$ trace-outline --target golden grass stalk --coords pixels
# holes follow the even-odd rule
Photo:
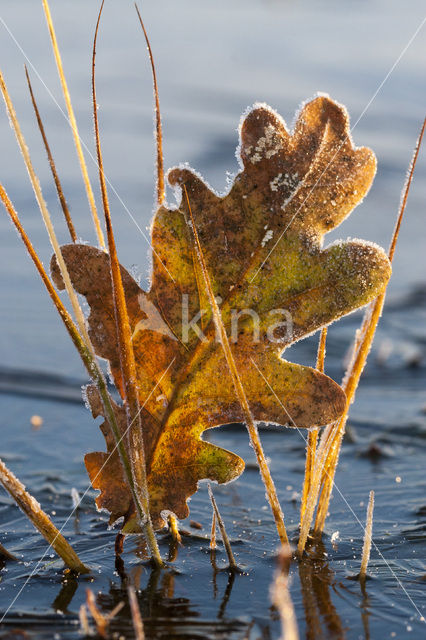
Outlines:
[[[78,573],[89,573],[89,569],[85,566],[69,543],[55,526],[36,500],[27,492],[24,486],[0,459],[0,481],[3,486],[15,501],[23,512],[69,568]]]
[[[195,250],[203,277],[206,290],[211,307],[214,321],[221,343],[237,396],[244,414],[246,426],[248,431],[251,444],[255,453],[260,472],[271,508],[281,543],[288,544],[288,538],[284,522],[284,518],[275,487],[263,449],[256,425],[252,415],[246,395],[237,369],[219,307],[215,297],[192,213],[187,191],[184,184],[185,194],[190,218],[189,223],[194,239]]]
[[[238,571],[238,567],[233,554],[231,544],[228,536],[226,530],[224,522],[221,516],[215,499],[211,487],[209,483],[208,487],[208,491],[209,495],[216,518],[221,534],[222,539],[228,559],[229,563],[229,568],[233,571]]]
[[[359,578],[361,581],[365,581],[367,573],[367,569],[370,557],[372,541],[373,516],[374,506],[374,491],[370,491],[369,497],[369,501],[367,511],[366,523],[363,546],[362,555],[361,567],[360,569]]]
[[[308,431],[305,469],[305,473],[301,505],[301,522],[305,512],[307,500],[311,486],[312,479],[314,471],[315,460],[317,445],[319,430],[318,428],[314,428]],[[324,372],[324,366],[326,349],[327,327],[324,327],[321,332],[318,348],[316,367],[319,372]]]
[[[278,559],[278,566],[271,589],[271,599],[279,613],[281,621],[281,633],[280,640],[299,640],[297,622],[294,609],[289,590],[289,578],[288,578],[292,554],[290,545],[283,545],[280,551]]]
[[[39,180],[34,170],[27,145],[23,136],[13,104],[2,74],[0,69],[0,87],[6,106],[10,121],[23,157],[41,214],[49,236],[50,241],[56,256],[61,273],[75,316],[80,332],[87,346],[91,343],[87,331],[84,316],[76,295],[73,289],[69,275],[67,270],[46,203],[43,197]]]
[[[301,557],[305,548],[319,495],[323,470],[329,455],[329,448],[330,444],[327,439],[322,438],[319,443],[316,452],[312,475],[310,479],[310,489],[306,501],[305,508],[302,518],[301,516],[300,532],[297,550],[299,557]]]
[[[90,376],[95,382],[99,390],[107,417],[113,431],[121,459],[132,494],[135,499],[135,493],[130,465],[127,454],[116,419],[115,413],[113,409],[104,376],[97,362],[95,353],[87,331],[84,315],[72,286],[70,278],[53,226],[50,215],[43,197],[39,181],[35,173],[27,147],[8,91],[0,70],[0,89],[3,95],[10,120],[16,136],[30,179],[61,273],[72,306],[79,330],[78,331],[49,279],[39,258],[23,228],[18,216],[3,187],[0,184],[0,196],[32,259],[77,349]]]
[[[105,379],[93,353],[93,347],[86,345],[72,319],[55,289],[25,231],[13,206],[2,185],[0,183],[0,197],[28,252],[69,334],[73,343],[77,350],[89,375],[94,381],[98,388],[108,421],[111,426],[129,487],[136,503],[137,498],[133,488],[133,481],[130,464],[113,408]]]
[[[327,515],[342,442],[350,406],[353,402],[356,390],[374,339],[376,329],[383,309],[386,290],[372,302],[366,309],[360,331],[355,336],[352,361],[346,373],[342,386],[347,398],[345,411],[340,420],[328,427],[321,438],[330,440],[330,453],[324,465],[321,481],[321,488],[315,525],[314,529],[317,534],[322,533]],[[389,260],[392,262],[407,201],[417,161],[426,127],[426,118],[425,118],[418,137],[410,165],[406,182],[402,191],[399,210],[388,253]]]
[[[65,101],[69,119],[83,179],[98,241],[102,249],[105,249],[105,242],[98,215],[94,196],[81,144],[76,120],[64,72],[60,53],[49,5],[48,0],[42,0],[43,6],[50,35],[54,55]]]
[[[156,147],[157,185],[157,201],[158,205],[164,204],[165,196],[164,161],[163,158],[162,131],[158,86],[155,67],[154,60],[150,43],[139,9],[135,2],[135,6],[137,13],[144,35],[148,51],[152,71],[154,98],[155,104],[156,126]]]
[[[212,520],[211,526],[210,545],[210,549],[213,551],[217,549],[216,532],[217,523],[216,514],[214,509],[213,507]]]
[[[97,36],[104,3],[103,1],[100,10],[96,26],[93,45],[92,66],[92,90],[94,123],[96,147],[100,184],[106,227],[110,261],[110,268],[117,340],[122,378],[124,382],[123,388],[127,419],[131,470],[137,499],[135,506],[138,510],[139,520],[143,531],[152,557],[158,566],[162,566],[162,561],[150,516],[149,503],[149,497],[141,419],[140,415],[141,411],[139,400],[137,384],[137,371],[132,341],[132,333],[128,316],[124,290],[113,230],[105,177],[99,130],[98,113],[96,95],[95,67]]]
[[[129,586],[127,590],[131,613],[133,626],[136,640],[145,640],[144,626],[139,606],[134,588]]]
[[[46,152],[57,192],[59,201],[61,206],[68,229],[73,242],[77,242],[77,236],[71,216],[63,191],[61,183],[47,138],[36,100],[33,91],[27,67],[25,65],[25,72],[31,99],[37,122]]]

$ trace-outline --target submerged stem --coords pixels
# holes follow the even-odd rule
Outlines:
[[[222,539],[228,559],[229,563],[229,568],[234,571],[238,571],[238,567],[233,554],[231,544],[228,536],[226,530],[224,522],[221,516],[215,499],[210,485],[208,485],[208,491],[209,495],[212,505],[215,516],[220,530]],[[210,544],[210,548],[213,549],[212,544]]]
[[[39,504],[26,490],[24,486],[0,459],[0,482],[15,501],[19,507],[70,569],[79,573],[89,573],[90,570],[84,565],[74,550],[43,510]]]

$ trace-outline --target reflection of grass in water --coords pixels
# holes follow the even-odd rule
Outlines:
[[[375,332],[383,307],[385,297],[384,293],[367,308],[361,328],[354,339],[353,356],[343,383],[347,396],[346,411],[339,421],[327,427],[319,438],[318,429],[309,432],[304,486],[301,508],[301,532],[298,549],[299,556],[303,553],[316,509],[314,532],[319,538],[324,529],[348,413],[372,344]],[[97,363],[95,353],[86,329],[83,313],[71,284],[47,208],[23,138],[5,85],[2,80],[2,90],[31,180],[72,305],[77,325],[65,309],[28,238],[4,190],[0,186],[0,196],[26,247],[90,375],[98,385],[110,423],[114,431],[115,418],[103,375]],[[93,99],[97,155],[109,250],[120,351],[125,353],[122,365],[123,378],[126,382],[126,404],[131,407],[128,420],[129,427],[137,421],[140,409],[134,384],[134,357],[131,339],[128,332],[128,319],[110,214],[103,167],[97,116],[94,68],[95,48],[93,54]],[[319,624],[319,615],[324,616],[330,637],[342,637],[343,627],[329,595],[330,571],[327,565],[314,556],[310,547],[309,558],[300,558],[299,571],[308,632],[314,634]],[[78,156],[97,235],[101,247],[105,245],[64,73],[47,0],[42,0],[48,22],[54,51]],[[148,510],[143,491],[138,491],[147,481],[136,473],[145,467],[142,460],[136,465],[128,457],[116,424],[115,436],[129,484],[147,536],[152,556],[161,564],[154,536],[144,520]],[[27,73],[29,88],[38,123],[45,145],[59,198],[73,243],[77,238],[62,190]],[[157,132],[157,198],[160,205],[164,200],[164,180],[161,145],[162,141],[158,93],[152,54],[147,39],[154,78]],[[392,260],[425,127],[425,119],[416,147],[407,182],[404,189],[397,222],[389,251],[389,258]],[[369,517],[360,576],[365,578],[371,541],[372,508]],[[326,329],[322,332],[318,355],[317,368],[321,371],[324,366]],[[36,525],[41,522],[42,515],[35,508],[28,515]],[[43,533],[51,545],[59,535],[55,528],[53,532]],[[69,566],[73,566],[63,548],[54,547]],[[173,518],[170,523],[176,540],[179,534]],[[231,551],[229,556],[231,569],[235,564]],[[141,429],[132,429],[136,438]],[[135,448],[143,451],[140,441]],[[318,541],[316,554],[322,548]],[[72,568],[84,570],[81,564]]]

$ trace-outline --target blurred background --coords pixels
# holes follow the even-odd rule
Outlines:
[[[426,108],[425,58],[426,48],[425,4],[420,0],[403,3],[393,0],[348,1],[316,0],[218,0],[208,3],[191,0],[158,0],[140,5],[156,60],[164,130],[165,167],[188,161],[218,191],[226,190],[228,177],[239,169],[235,156],[238,122],[243,111],[255,101],[267,102],[291,124],[300,103],[322,90],[349,108],[355,144],[371,146],[379,158],[378,175],[366,200],[330,238],[362,237],[388,247],[407,166]],[[146,234],[153,210],[154,172],[153,105],[150,70],[145,46],[132,1],[107,0],[99,37],[97,67],[98,96],[106,173],[124,204],[110,193],[121,261],[148,284],[150,246],[131,219],[129,211]],[[94,234],[71,135],[63,114],[64,106],[40,1],[0,2],[0,61],[61,240],[68,240],[30,103],[22,66],[27,63],[56,162],[79,236],[92,243]],[[67,373],[82,375],[80,363],[33,268],[3,211],[0,217],[0,366],[57,372],[66,367]],[[81,135],[90,152],[94,155],[90,87],[91,47],[100,2],[93,0],[56,0],[51,7]],[[424,152],[420,159],[398,247],[389,297],[419,290],[426,272],[425,178],[426,160]],[[3,108],[0,112],[0,177],[38,250],[47,264],[51,250],[15,140]],[[96,166],[87,153],[88,163],[98,198]]]

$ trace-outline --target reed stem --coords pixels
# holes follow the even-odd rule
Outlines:
[[[306,508],[307,499],[311,488],[314,469],[318,438],[319,432],[319,428],[314,428],[308,431],[306,455],[305,474],[302,497],[301,504],[301,525]],[[326,348],[327,327],[324,327],[321,332],[318,348],[316,367],[322,374],[324,371],[324,367]]]
[[[321,481],[322,487],[315,525],[315,531],[319,536],[323,531],[327,515],[339,458],[340,450],[350,407],[352,403],[374,339],[376,329],[383,310],[386,290],[372,302],[368,306],[365,312],[361,328],[356,334],[354,341],[353,357],[343,381],[342,386],[347,398],[345,412],[337,422],[329,426],[323,434],[322,438],[329,438],[333,441],[330,450],[330,455],[326,461]],[[426,128],[426,119],[425,117],[418,137],[410,164],[407,178],[402,191],[400,205],[396,222],[389,247],[388,256],[391,263],[393,259],[397,242],[418,157]]]
[[[127,420],[127,426],[130,461],[134,492],[137,497],[135,505],[137,510],[141,527],[143,531],[153,560],[159,566],[163,565],[158,545],[150,516],[149,503],[149,496],[141,418],[140,417],[141,409],[139,400],[137,382],[138,378],[132,340],[132,334],[128,314],[112,223],[105,177],[99,130],[95,75],[95,67],[97,36],[104,4],[103,0],[99,13],[94,36],[92,62],[92,90],[94,125],[99,176],[107,235],[110,263],[110,269],[116,329],[117,346],[120,357],[120,364],[122,377]]]
[[[74,243],[77,242],[77,236],[71,216],[63,191],[61,183],[47,138],[36,100],[33,91],[27,67],[25,65],[25,71],[28,87],[36,118],[48,159],[49,164],[54,181],[60,203],[64,216],[71,238]]]
[[[42,0],[44,10],[52,45],[54,55],[69,119],[79,162],[88,200],[98,241],[101,248],[105,249],[105,242],[97,211],[95,200],[83,152],[75,116],[65,76],[61,57],[54,27],[49,5],[48,0]]]
[[[360,569],[359,578],[361,581],[365,581],[367,573],[367,569],[370,557],[372,541],[373,518],[374,504],[374,498],[375,496],[374,491],[370,491],[369,497],[369,501],[367,511],[366,523],[362,555],[361,567]]]
[[[157,179],[157,203],[159,206],[164,203],[165,197],[164,161],[163,156],[162,129],[159,96],[158,86],[154,61],[153,55],[150,43],[140,12],[136,3],[135,6],[137,13],[144,35],[148,51],[152,73],[154,98],[155,104],[156,126],[156,157]]]
[[[6,466],[0,458],[0,482],[15,501],[19,507],[68,567],[74,571],[82,574],[91,572],[80,559],[74,550],[43,510],[39,504],[27,491],[24,486]]]
[[[222,539],[228,559],[229,563],[229,568],[233,571],[238,571],[238,567],[233,554],[231,544],[228,536],[226,530],[224,522],[221,516],[215,499],[210,485],[208,485],[208,491],[209,495],[216,518],[221,534]]]

